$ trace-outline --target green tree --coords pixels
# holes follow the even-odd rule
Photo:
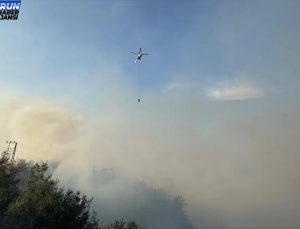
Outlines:
[[[104,227],[103,229],[140,229],[140,227],[138,227],[138,225],[134,222],[130,222],[126,223],[126,222],[122,220],[120,221],[116,221],[113,223]]]
[[[96,215],[96,213],[90,214],[90,205],[92,200],[83,195],[79,191],[75,192],[70,189],[66,191],[62,188],[60,188],[58,180],[54,180],[48,170],[47,163],[36,164],[34,165],[23,160],[15,162],[11,161],[8,154],[4,152],[0,158],[0,223],[1,229],[65,229],[69,228],[76,229],[100,229]],[[112,229],[140,229],[134,222],[117,221],[105,228]]]
[[[51,175],[46,174],[48,167],[46,163],[35,164],[30,170],[26,185],[26,189],[9,208],[9,213],[15,220],[18,227],[25,229],[38,229],[45,228],[58,229],[62,228],[83,229],[91,229],[98,228],[98,223],[95,216],[91,217],[89,213],[90,207],[91,199],[87,199],[86,195],[81,195],[79,191],[75,193],[70,189],[65,192],[63,188],[59,188],[57,180],[52,179]]]
[[[20,190],[18,187],[19,180],[18,175],[22,169],[24,169],[25,165],[25,161],[20,161],[16,163],[11,162],[9,155],[5,152],[4,151],[1,155],[0,162],[0,223],[6,216],[6,214],[9,206],[20,194]]]

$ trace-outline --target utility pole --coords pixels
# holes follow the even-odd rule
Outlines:
[[[8,144],[8,146],[6,150],[7,154],[8,153],[12,152],[11,161],[12,162],[14,162],[14,159],[17,147],[17,142],[13,141],[6,141],[6,144]]]

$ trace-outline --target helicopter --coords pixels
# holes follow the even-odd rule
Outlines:
[[[142,52],[141,48],[140,48],[138,53],[134,52],[129,52],[137,55],[135,61],[133,62],[137,63],[141,61],[143,55],[150,55],[146,53],[142,53]]]
[[[133,62],[137,63],[141,61],[143,55],[150,55],[146,53],[142,53],[142,49],[140,47],[139,52],[135,53],[137,52],[129,52],[134,54],[137,55],[135,61]],[[142,102],[141,101],[140,97],[139,99],[138,97],[138,103]]]

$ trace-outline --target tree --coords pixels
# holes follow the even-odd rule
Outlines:
[[[116,221],[113,223],[104,227],[103,229],[140,229],[136,223],[134,222],[130,222],[126,223],[126,222],[122,220],[120,221]]]
[[[173,199],[173,200],[176,205],[181,209],[184,209],[182,208],[186,207],[186,203],[184,198],[182,197],[184,196],[178,195]]]
[[[1,224],[6,217],[7,219],[7,211],[9,206],[20,194],[20,190],[18,187],[19,180],[18,175],[20,171],[24,169],[26,164],[24,161],[20,161],[16,163],[14,163],[11,161],[7,152],[3,152],[1,155],[0,162],[0,222]]]
[[[79,191],[75,193],[71,190],[64,191],[64,189],[58,187],[58,181],[52,179],[51,175],[46,175],[48,167],[46,163],[35,164],[30,170],[26,186],[26,190],[16,200],[10,207],[9,210],[10,215],[15,218],[18,227],[26,229],[50,228],[57,229],[63,228],[82,229],[94,229],[98,228],[98,223],[95,216],[91,217],[89,214],[91,199],[87,199],[86,195],[81,195]]]
[[[1,229],[63,229],[67,228],[78,229],[100,229],[96,213],[90,214],[90,206],[92,199],[89,199],[78,191],[76,192],[69,189],[66,191],[62,188],[60,188],[58,180],[54,180],[49,172],[47,163],[36,164],[34,165],[23,160],[15,162],[11,161],[8,154],[4,152],[0,158],[0,221]],[[105,228],[112,229],[139,229],[137,225],[133,222],[117,221]]]

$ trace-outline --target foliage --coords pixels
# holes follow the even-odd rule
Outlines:
[[[106,226],[102,229],[140,229],[136,223],[134,222],[130,222],[126,223],[126,222],[122,220],[120,221],[116,221],[112,224]]]
[[[7,214],[6,213],[9,206],[20,194],[20,189],[19,191],[18,184],[19,180],[18,175],[22,169],[24,169],[25,165],[25,161],[20,161],[16,163],[11,162],[9,155],[5,152],[3,152],[0,159],[0,222],[5,218]]]
[[[4,152],[0,158],[0,224],[2,229],[62,229],[68,228],[77,229],[100,229],[96,213],[90,214],[90,206],[92,199],[88,199],[86,195],[81,194],[79,191],[75,192],[70,189],[66,191],[62,188],[60,188],[58,180],[54,180],[49,172],[47,163],[33,164],[21,160],[16,162],[11,161],[8,154]],[[113,224],[103,227],[109,229],[141,229],[133,222],[115,221]]]
[[[184,196],[178,195],[173,199],[173,200],[176,205],[181,209],[184,209],[182,208],[186,207],[186,203],[184,198],[182,197]]]
[[[90,214],[90,204],[92,200],[83,195],[79,192],[74,192],[71,190],[64,191],[64,189],[58,187],[58,181],[53,179],[50,175],[46,175],[48,167],[46,163],[35,164],[28,170],[29,163],[22,161],[14,162],[10,161],[8,154],[4,152],[1,156],[0,161],[0,222],[1,228],[19,228],[26,229],[45,228],[58,229],[63,228],[86,229],[95,229],[99,228],[95,212],[91,217]],[[22,184],[26,179],[24,190],[22,188]],[[29,174],[23,174],[29,171]]]
[[[72,228],[76,229],[85,228],[98,228],[98,223],[94,217],[90,218],[89,210],[91,199],[87,199],[86,195],[81,195],[79,191],[75,193],[71,190],[64,191],[64,189],[58,187],[58,181],[51,178],[51,175],[45,175],[48,168],[46,162],[41,164],[35,164],[30,170],[26,186],[26,190],[17,198],[15,202],[11,204],[8,211],[11,217],[13,217],[18,227],[26,229],[45,228]]]

